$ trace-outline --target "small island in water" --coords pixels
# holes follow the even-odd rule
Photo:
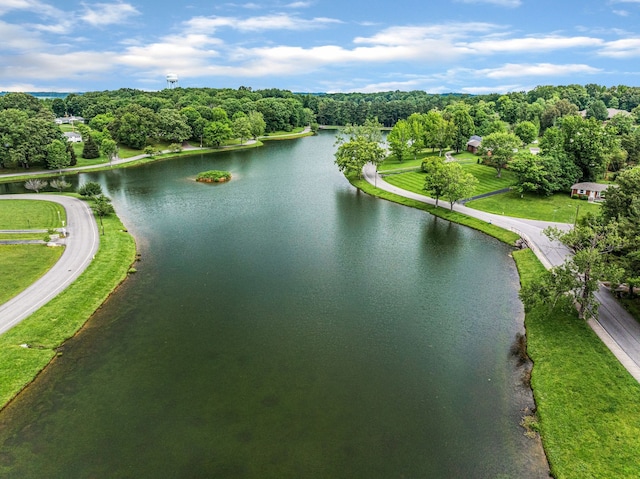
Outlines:
[[[196,181],[201,182],[206,182],[210,183],[214,182],[216,183],[229,181],[231,178],[231,174],[227,171],[215,170],[212,170],[199,173],[196,178]]]

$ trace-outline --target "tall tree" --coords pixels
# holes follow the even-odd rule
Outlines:
[[[519,137],[523,145],[526,145],[534,141],[538,136],[538,127],[532,122],[528,121],[524,121],[515,125],[514,130],[515,135]]]
[[[450,119],[453,125],[453,146],[458,153],[466,144],[470,137],[474,132],[475,127],[472,119],[469,113],[469,108],[466,104],[459,102],[449,108],[448,107]]]
[[[245,140],[251,137],[252,133],[251,123],[247,115],[241,112],[239,112],[234,115],[232,123],[232,129],[234,136],[240,138],[241,145],[242,143],[243,145]]]
[[[584,181],[594,181],[604,174],[609,160],[608,156],[614,144],[611,134],[594,118],[584,119],[579,116],[565,116],[560,122],[560,128],[563,133],[564,149],[568,156],[582,172],[580,179]]]
[[[47,147],[47,165],[49,169],[56,169],[60,170],[69,166],[70,164],[70,156],[67,149],[67,145],[61,140],[53,140]]]
[[[203,131],[203,140],[205,145],[219,147],[225,141],[232,137],[232,130],[228,120],[224,121],[215,121],[209,122]]]
[[[335,154],[335,163],[342,172],[347,176],[355,174],[360,178],[362,175],[362,170],[366,163],[370,162],[376,165],[383,161],[385,155],[385,151],[380,145],[382,138],[380,130],[381,126],[376,120],[367,120],[364,125],[359,126],[355,125],[348,125],[338,133],[336,143],[338,148]]]
[[[547,228],[545,232],[549,238],[562,242],[573,253],[563,264],[552,269],[538,281],[521,289],[521,297],[527,308],[535,304],[545,303],[553,307],[567,293],[578,304],[580,318],[597,317],[598,304],[595,295],[600,281],[610,281],[616,285],[623,273],[612,259],[611,253],[622,247],[623,240],[618,233],[618,226],[616,222],[605,223],[592,214],[581,220],[576,227],[569,231],[563,231],[556,228]]]
[[[99,147],[92,134],[88,134],[84,142],[83,152],[82,153],[82,157],[86,159],[94,159],[99,158],[100,154]]]
[[[111,163],[115,159],[117,155],[118,149],[117,145],[115,141],[109,138],[104,138],[100,146],[100,151]]]
[[[192,130],[188,123],[187,118],[175,109],[163,108],[157,113],[157,122],[156,133],[159,139],[170,142],[182,143],[192,136]]]
[[[92,208],[95,213],[99,218],[102,231],[103,236],[105,232],[103,221],[103,217],[108,216],[115,212],[115,211],[111,203],[111,199],[101,194],[100,195],[93,197],[94,203]]]
[[[247,116],[249,121],[250,129],[250,134],[253,139],[257,139],[258,137],[264,135],[266,128],[266,123],[264,117],[262,113],[257,111],[250,111]]]
[[[399,120],[394,126],[387,136],[387,140],[389,144],[392,154],[398,162],[404,161],[410,149],[411,131],[411,126],[407,120]]]
[[[502,170],[514,156],[521,141],[514,133],[493,133],[483,138],[481,149],[485,162],[496,169],[498,178],[501,178],[501,174]]]
[[[428,157],[422,164],[422,170],[426,173],[425,178],[424,189],[429,195],[435,199],[435,206],[438,208],[439,198],[443,196],[446,190],[447,185],[445,169],[445,163],[441,157]]]
[[[471,173],[465,172],[459,163],[452,162],[448,163],[445,163],[444,170],[447,183],[442,195],[451,204],[449,205],[452,211],[454,203],[459,200],[470,197],[478,183],[478,180]]]

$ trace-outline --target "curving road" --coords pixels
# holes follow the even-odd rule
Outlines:
[[[589,319],[589,325],[633,377],[640,382],[640,324],[624,309],[607,288],[601,287],[596,297],[600,303],[598,320]],[[528,244],[546,268],[561,265],[571,253],[565,246],[557,242],[553,242],[542,232],[546,227],[553,226],[566,230],[572,227],[568,224],[548,222],[516,218],[487,213],[454,203],[453,210],[460,213],[483,220],[519,234]],[[369,162],[363,170],[364,177],[370,184],[389,192],[425,203],[435,205],[435,199],[404,190],[388,183],[378,174],[374,165]],[[448,203],[440,201],[439,205],[448,208]]]
[[[20,195],[1,195],[0,200],[9,199],[25,199],[53,201],[60,204],[66,209],[67,221],[66,229],[68,236],[64,239],[65,250],[56,264],[42,277],[21,293],[0,306],[0,334],[10,329],[56,296],[74,281],[86,268],[92,260],[99,246],[99,237],[97,225],[90,207],[83,201],[71,197],[40,194],[24,194]]]

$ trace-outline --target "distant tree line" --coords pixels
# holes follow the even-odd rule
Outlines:
[[[102,154],[111,158],[114,154],[114,144],[142,150],[152,143],[180,144],[188,140],[199,145],[216,147],[235,137],[242,142],[266,133],[291,130],[305,125],[364,125],[367,120],[374,120],[386,127],[398,127],[392,138],[400,136],[393,146],[395,155],[415,155],[419,147],[464,149],[470,135],[486,136],[498,133],[514,133],[525,143],[534,135],[544,135],[549,128],[559,128],[563,122],[564,145],[576,163],[583,161],[581,179],[593,178],[606,165],[616,168],[629,162],[637,162],[640,150],[637,125],[640,118],[640,87],[609,87],[589,85],[540,86],[528,92],[483,95],[429,94],[424,91],[333,94],[300,94],[278,89],[253,90],[249,87],[215,89],[211,88],[177,88],[151,92],[129,89],[71,94],[63,98],[38,99],[24,93],[10,93],[0,98],[0,168],[43,166],[56,169],[75,164],[74,150],[66,144],[60,130],[53,122],[53,117],[78,116],[85,118],[86,126],[78,127],[84,142],[82,157],[94,158]],[[617,116],[607,122],[606,135],[597,134],[596,138],[615,138],[612,144],[617,153],[606,158],[585,158],[595,150],[589,146],[569,145],[581,129],[574,131],[573,127],[588,128],[577,120],[562,120],[583,110],[587,120],[594,119],[600,129],[608,116],[607,108],[615,108],[631,113]],[[548,137],[546,153],[562,139]],[[59,140],[67,148],[64,155],[59,145],[49,146]]]

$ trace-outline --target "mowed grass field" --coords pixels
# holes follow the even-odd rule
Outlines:
[[[475,196],[482,194],[507,188],[515,184],[515,175],[511,172],[503,170],[501,178],[497,178],[495,168],[470,162],[462,164],[463,169],[476,177],[479,182],[472,195]],[[389,183],[400,188],[419,194],[427,194],[424,190],[425,174],[421,171],[417,172],[410,172],[386,176],[384,179]]]
[[[43,244],[20,244],[16,245],[0,245],[0,270],[4,279],[0,284],[0,304],[3,304],[21,292],[38,279],[58,261],[64,249],[60,247],[48,247]]]
[[[589,213],[596,213],[601,208],[599,204],[571,198],[568,193],[557,193],[547,197],[528,193],[521,195],[515,191],[467,202],[466,206],[482,211],[509,216],[530,219],[566,223],[575,223],[577,213],[578,219]]]
[[[47,201],[33,200],[2,200],[0,203],[0,230],[37,229],[46,229],[60,227],[62,226],[61,221],[66,221],[66,213],[63,207],[59,204]]]
[[[4,303],[18,294],[38,279],[58,261],[63,251],[62,247],[51,248],[41,244],[20,244],[18,245],[0,245],[0,270],[3,274],[5,281],[0,282],[0,304]],[[36,200],[1,200],[0,205],[0,230],[35,229],[46,229],[61,226],[60,220],[66,220],[65,210],[61,205],[52,202]],[[44,233],[26,233],[24,234],[0,234],[0,239],[44,239]]]

